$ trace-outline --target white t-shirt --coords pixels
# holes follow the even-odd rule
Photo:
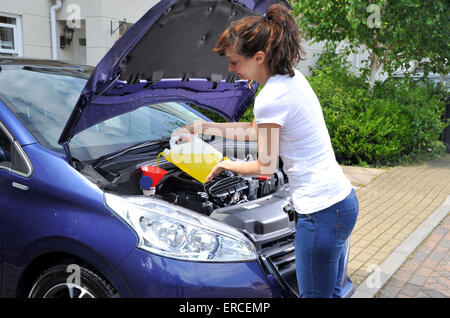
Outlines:
[[[294,206],[298,213],[309,214],[322,210],[344,199],[350,194],[352,186],[336,160],[319,101],[307,80],[299,71],[295,69],[295,76],[283,75],[277,75],[270,77],[256,98],[254,106],[254,115],[257,124],[268,123],[274,123],[280,125],[280,138],[279,153],[283,163],[283,168],[289,179],[289,186]]]

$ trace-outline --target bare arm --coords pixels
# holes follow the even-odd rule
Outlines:
[[[206,180],[208,182],[216,175],[226,170],[229,170],[239,174],[252,175],[271,176],[274,172],[277,166],[279,153],[279,131],[280,126],[276,124],[259,124],[257,129],[258,143],[258,161],[244,162],[223,161],[216,165]]]

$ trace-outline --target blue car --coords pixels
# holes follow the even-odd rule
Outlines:
[[[6,58],[0,59],[0,296],[6,297],[58,298],[163,297],[297,297],[294,245],[296,215],[291,204],[287,178],[280,167],[271,178],[242,176],[231,173],[222,173],[206,184],[200,183],[163,158],[159,159],[159,166],[168,172],[156,186],[154,195],[143,194],[143,166],[156,166],[157,155],[168,147],[172,131],[195,121],[209,120],[189,105],[211,110],[230,121],[238,120],[253,101],[258,84],[239,80],[227,70],[227,61],[211,52],[219,33],[233,20],[247,15],[262,14],[273,1],[237,1],[169,0],[160,2],[151,9],[116,43],[95,68],[54,61]],[[203,139],[224,153],[232,160],[249,160],[256,157],[256,144],[252,142],[236,142],[204,135]],[[346,274],[342,282],[342,297],[349,297],[355,288]]]

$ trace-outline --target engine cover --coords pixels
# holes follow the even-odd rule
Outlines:
[[[211,213],[210,217],[230,225],[240,230],[249,236],[255,244],[258,250],[262,249],[270,245],[276,244],[277,240],[281,240],[295,234],[296,213],[292,206],[290,198],[290,193],[287,185],[283,185],[271,194],[253,201],[222,208],[216,209]]]

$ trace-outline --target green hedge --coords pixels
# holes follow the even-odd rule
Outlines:
[[[418,159],[439,157],[444,151],[445,147],[439,139],[445,125],[442,120],[445,105],[442,100],[443,92],[437,88],[425,82],[415,82],[407,78],[402,80],[389,79],[383,83],[377,83],[372,93],[363,79],[353,75],[348,71],[350,67],[344,57],[330,52],[325,52],[318,61],[317,66],[308,80],[316,93],[321,103],[325,119],[338,161],[342,164],[348,164],[380,166],[387,166],[416,161]]]

